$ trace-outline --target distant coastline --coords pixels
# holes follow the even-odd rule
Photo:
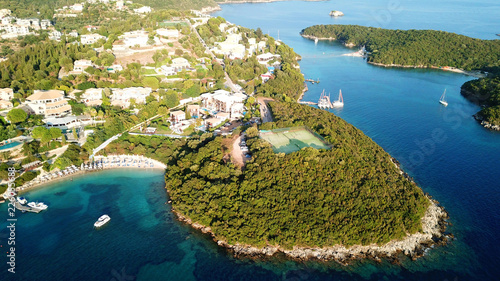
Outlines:
[[[468,71],[461,69],[450,67],[424,66],[426,65],[411,65],[391,64],[387,64],[371,62],[367,61],[367,63],[378,66],[386,67],[409,68],[423,68],[436,69],[445,71],[449,71],[466,75],[471,76],[477,78],[482,78],[488,76],[478,71]],[[328,41],[334,41],[337,39],[333,37],[319,37],[308,35],[301,34],[302,37],[315,41],[315,40]],[[344,47],[345,46],[349,48],[355,47],[355,44],[348,44],[344,43]]]
[[[254,3],[267,3],[276,2],[295,1],[314,2],[318,2],[329,1],[327,0],[229,0],[225,1],[216,1],[216,3],[220,5],[223,4],[235,4]]]

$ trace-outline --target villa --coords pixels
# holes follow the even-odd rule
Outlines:
[[[167,65],[162,65],[159,70],[163,75],[167,76],[171,76],[176,74],[176,72],[174,68],[173,67],[165,66]]]
[[[280,58],[280,55],[275,55],[270,53],[266,53],[257,56],[257,59],[260,64],[268,64],[271,60]]]
[[[0,88],[0,100],[11,101],[14,97],[13,89],[9,88]]]
[[[111,101],[111,105],[118,106],[125,108],[129,108],[133,100],[137,104],[146,104],[146,98],[151,94],[152,90],[151,88],[135,87],[131,87],[122,89],[118,88],[113,88],[112,91]]]
[[[71,113],[71,107],[68,103],[64,96],[64,92],[60,90],[35,90],[33,95],[29,96],[26,100],[26,104],[35,114],[39,115],[43,115],[47,118],[48,117],[58,117],[67,115]]]
[[[101,39],[106,39],[106,37],[98,34],[88,34],[84,35],[81,35],[81,43],[84,44],[93,44],[100,40]]]
[[[149,32],[142,30],[135,30],[137,31],[125,32],[121,37],[120,35],[120,39],[123,41],[123,45],[125,45],[125,47],[130,47],[139,46],[141,47],[148,46],[149,34]],[[155,44],[160,41],[159,40],[157,37],[154,38]]]
[[[186,120],[186,116],[184,111],[179,110],[177,111],[170,112],[170,116],[172,121],[172,123],[178,123],[182,121]]]
[[[9,109],[13,108],[13,106],[12,102],[5,100],[0,100],[0,109],[4,110],[5,109]]]
[[[176,58],[172,59],[171,67],[177,72],[178,72],[184,69],[190,68],[190,64],[188,60],[184,58],[180,57],[178,58]]]
[[[91,88],[84,91],[86,92],[81,95],[81,100],[85,105],[90,106],[98,106],[102,104],[102,98],[104,89],[102,88]]]
[[[85,72],[85,68],[86,69],[89,67],[93,67],[92,61],[88,60],[76,60],[74,63],[73,72],[72,70],[71,74],[81,74]]]
[[[189,112],[190,116],[194,118],[196,118],[200,116],[200,106],[198,105],[187,105],[187,112]]]

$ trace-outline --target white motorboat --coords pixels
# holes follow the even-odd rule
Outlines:
[[[108,222],[110,221],[110,217],[109,216],[105,214],[106,215],[102,215],[94,224],[94,227],[98,228],[104,225]]]

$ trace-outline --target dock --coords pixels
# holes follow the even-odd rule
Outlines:
[[[320,81],[319,79],[317,80],[309,79],[305,79],[306,82],[311,82],[313,84],[318,83],[319,85]]]
[[[297,103],[301,104],[312,105],[317,105],[317,103],[309,101],[300,101]]]
[[[22,205],[18,202],[16,201],[14,205],[15,205],[15,208],[23,212],[27,212],[25,211],[31,212],[38,213],[43,210],[37,208],[33,208],[28,206]]]

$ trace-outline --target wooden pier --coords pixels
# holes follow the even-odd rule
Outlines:
[[[27,212],[25,211],[31,212],[38,213],[43,210],[37,208],[33,208],[28,206],[22,205],[20,203],[16,201],[15,204],[15,208],[23,212]]]
[[[317,80],[309,79],[305,79],[306,82],[311,82],[313,84],[318,83],[319,85],[320,81],[319,79]]]
[[[300,101],[297,103],[302,104],[313,105],[317,105],[317,103],[309,101]]]

